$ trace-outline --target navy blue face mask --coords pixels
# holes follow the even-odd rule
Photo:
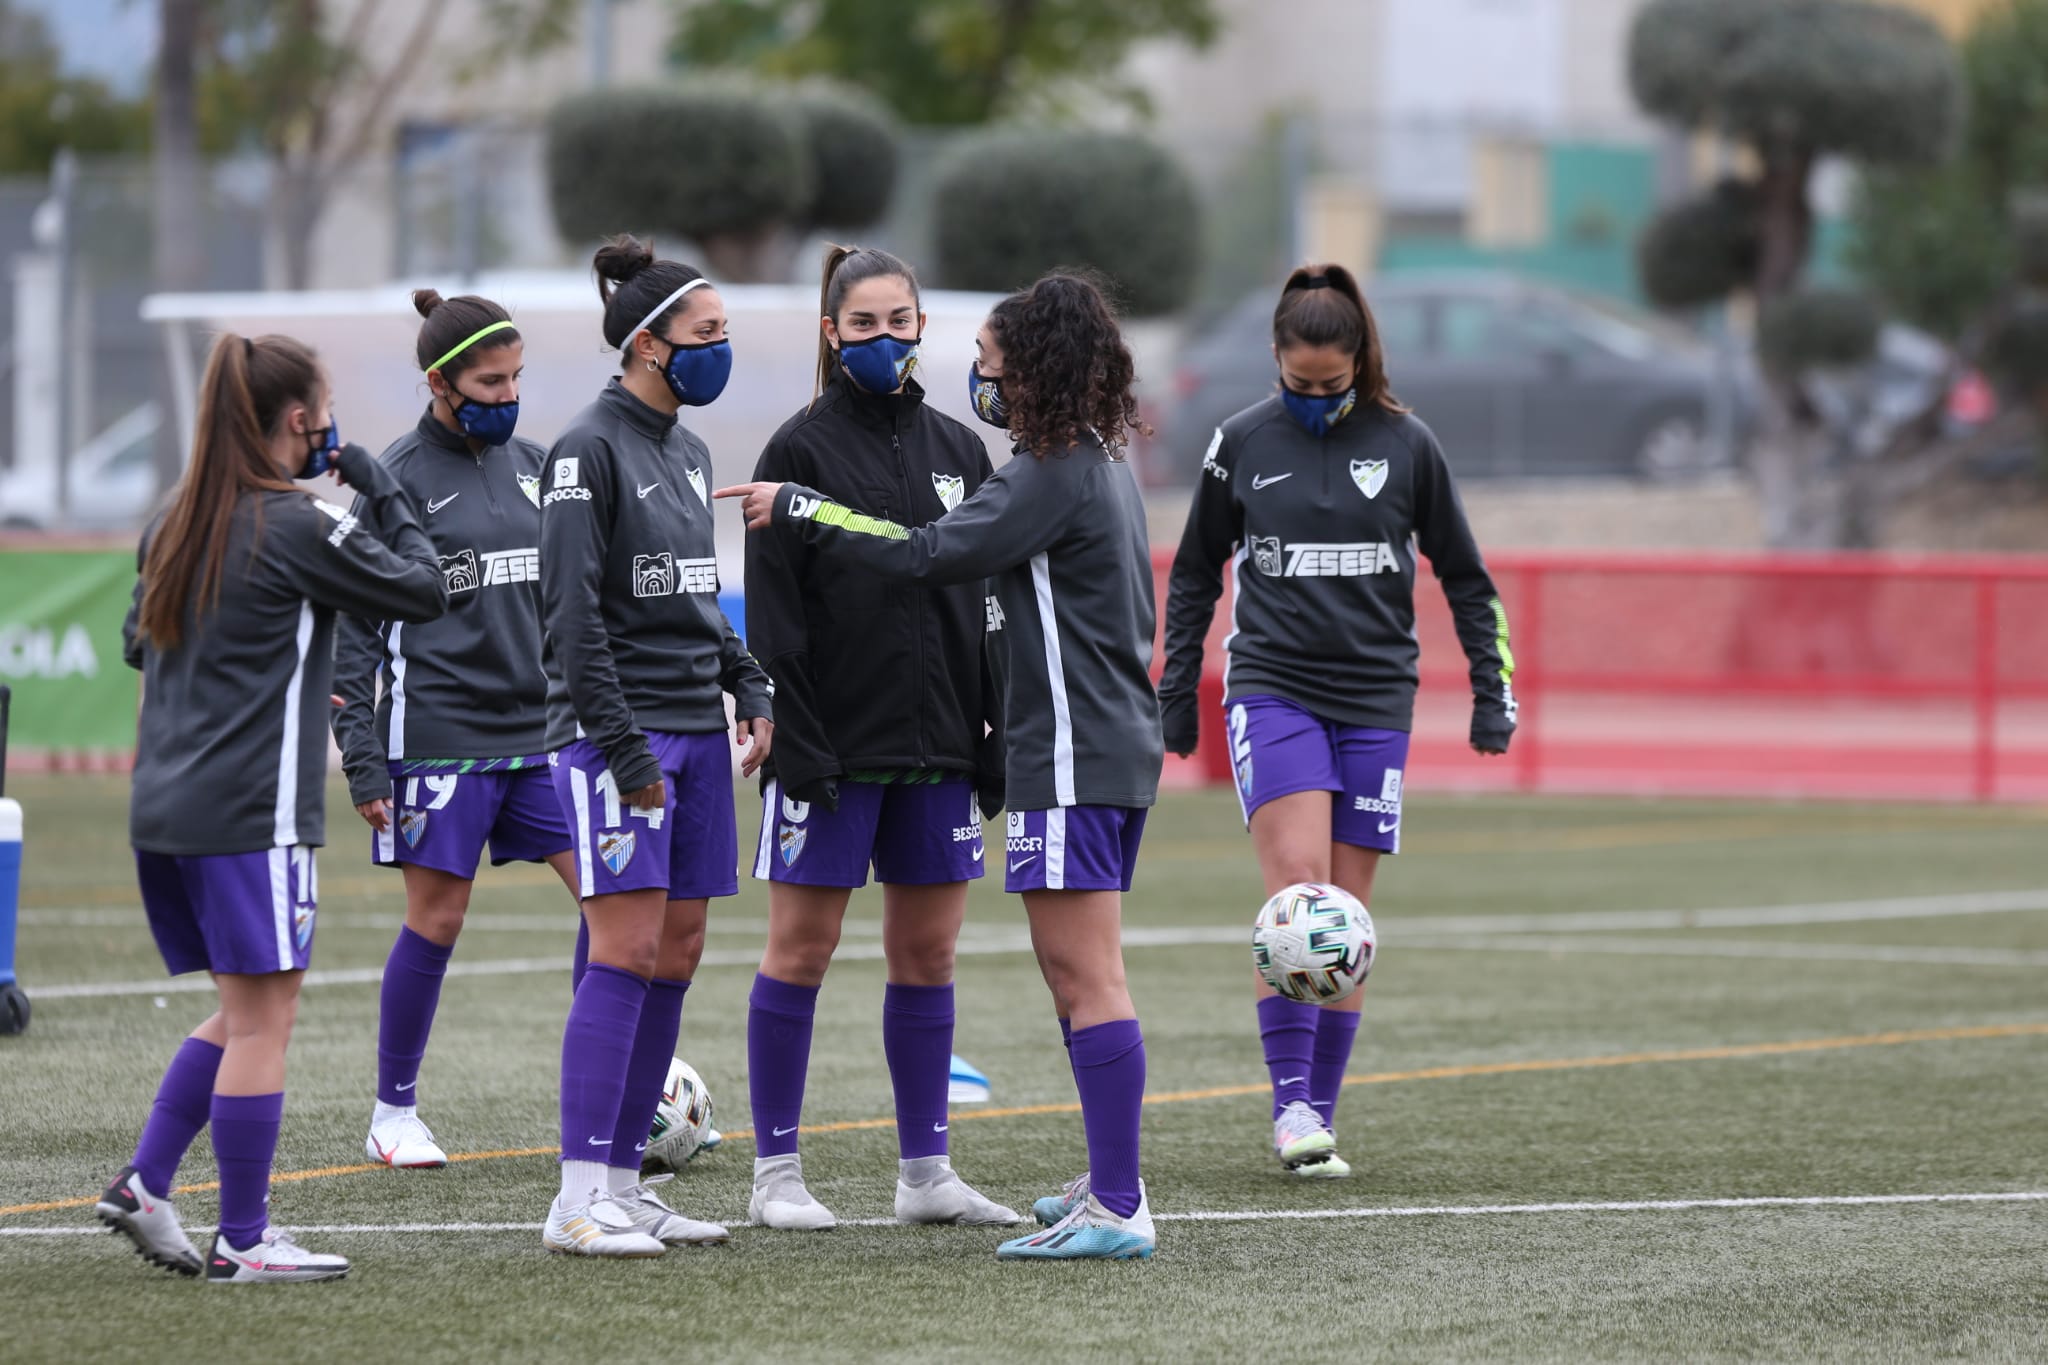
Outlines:
[[[1280,392],[1284,405],[1291,416],[1312,435],[1323,436],[1353,411],[1356,401],[1355,387],[1342,394],[1332,395],[1304,395],[1283,385]]]
[[[489,446],[504,445],[512,436],[516,428],[520,405],[517,399],[505,402],[488,403],[470,398],[451,385],[448,397],[456,400],[451,409],[456,422],[465,436]]]
[[[318,478],[332,468],[335,456],[341,445],[338,435],[338,423],[331,418],[328,427],[307,432],[308,438],[317,438],[319,442],[309,452],[305,463],[295,477],[302,479]]]
[[[985,378],[979,373],[978,363],[970,363],[970,401],[977,418],[992,426],[1005,429],[1009,426],[1007,408],[1002,391],[1000,378]]]
[[[668,387],[681,404],[691,406],[708,405],[720,396],[730,377],[733,359],[729,341],[722,340],[688,345],[669,342],[673,350],[663,372]]]
[[[893,393],[907,381],[916,366],[920,337],[906,341],[886,332],[858,342],[842,342],[838,352],[841,365],[859,387],[871,393],[884,394]]]

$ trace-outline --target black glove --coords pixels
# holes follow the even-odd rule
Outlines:
[[[1006,753],[1002,736],[990,732],[979,743],[977,749],[977,775],[975,781],[976,802],[984,820],[993,821],[1003,810],[1006,798]]]
[[[1515,726],[1497,713],[1475,709],[1470,729],[1470,743],[1474,749],[1491,754],[1506,754]]]
[[[1190,756],[1198,746],[1200,731],[1198,696],[1191,694],[1176,694],[1168,697],[1162,697],[1160,702],[1162,730],[1166,749],[1182,757]]]
[[[375,457],[361,445],[351,442],[342,445],[333,457],[332,467],[341,483],[357,492],[367,494],[384,491],[384,484],[391,482],[389,474]]]
[[[818,805],[831,812],[836,812],[839,805],[838,775],[834,774],[817,777],[800,786],[783,785],[781,794],[788,800]],[[776,779],[771,766],[763,769],[759,778],[764,799],[768,782]]]

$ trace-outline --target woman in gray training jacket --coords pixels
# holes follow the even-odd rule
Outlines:
[[[676,418],[681,407],[710,403],[721,393],[732,363],[723,301],[698,270],[656,258],[650,246],[621,236],[595,255],[606,342],[621,352],[623,372],[557,436],[544,473],[541,530],[542,592],[547,639],[547,736],[556,788],[571,830],[590,953],[565,1028],[562,1059],[561,1188],[544,1227],[544,1244],[567,1255],[660,1256],[667,1245],[724,1241],[725,1228],[684,1218],[665,1206],[640,1179],[641,1159],[674,1054],[683,1000],[702,950],[709,899],[736,894],[738,848],[723,693],[733,695],[748,776],[767,758],[771,735],[768,677],[740,643],[718,604],[709,452]]]
[[[328,381],[312,351],[292,338],[225,335],[215,342],[202,384],[191,466],[142,540],[135,600],[123,629],[128,663],[144,672],[130,822],[144,911],[170,973],[211,972],[221,1007],[187,1037],[164,1077],[132,1160],[99,1197],[97,1216],[130,1238],[146,1262],[220,1283],[337,1279],[349,1269],[345,1258],[307,1251],[267,1223],[268,1185],[283,1110],[285,1057],[317,915],[313,849],[321,844],[334,612],[420,623],[440,616],[447,601],[435,555],[396,482],[361,446],[338,446]],[[220,1175],[219,1229],[203,1259],[184,1234],[168,1200],[178,1163],[202,1127],[210,1127]],[[375,527],[293,486],[332,467],[377,515]]]
[[[432,400],[415,427],[391,445],[379,460],[406,491],[437,552],[449,599],[448,613],[426,626],[345,616],[337,629],[334,729],[356,810],[372,828],[371,860],[403,872],[406,915],[383,972],[378,1026],[376,1100],[364,1149],[371,1160],[399,1168],[442,1168],[448,1159],[417,1111],[419,1074],[444,979],[486,843],[493,863],[547,862],[575,893],[572,842],[546,764],[539,559],[541,445],[515,434],[524,353],[521,335],[500,304],[471,294],[450,299],[426,288],[413,295],[422,318],[415,355]],[[361,499],[353,514],[374,526],[377,508]]]

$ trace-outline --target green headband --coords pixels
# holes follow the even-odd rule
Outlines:
[[[425,368],[429,371],[439,369],[480,340],[498,331],[513,328],[514,324],[509,320],[501,320],[488,325],[473,334],[452,348],[438,360]]]

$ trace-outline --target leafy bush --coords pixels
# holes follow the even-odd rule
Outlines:
[[[1009,130],[975,136],[955,148],[935,176],[936,277],[946,287],[1006,291],[1021,287],[1056,265],[1093,267],[1115,283],[1121,305],[1135,315],[1155,315],[1173,310],[1189,300],[1200,263],[1202,235],[1199,203],[1188,175],[1168,153],[1145,139],[1129,135],[1079,131],[1043,132]]]
[[[1882,320],[1876,301],[1862,293],[1836,289],[1811,289],[1783,295],[1767,302],[1759,314],[1758,349],[1766,368],[1780,375],[1795,375],[1813,369],[1842,368],[1862,364],[1875,356]]]
[[[793,107],[804,126],[811,168],[811,196],[801,218],[806,226],[849,230],[869,226],[886,215],[896,184],[900,157],[898,132],[893,118],[877,100],[850,88],[820,82],[803,84],[794,91]]]
[[[1759,206],[1754,188],[1738,181],[1724,181],[1702,196],[1666,210],[1651,222],[1638,244],[1638,268],[1645,296],[1657,307],[1678,310],[1700,307],[1720,300],[1749,284],[1756,272],[1759,247]]]

